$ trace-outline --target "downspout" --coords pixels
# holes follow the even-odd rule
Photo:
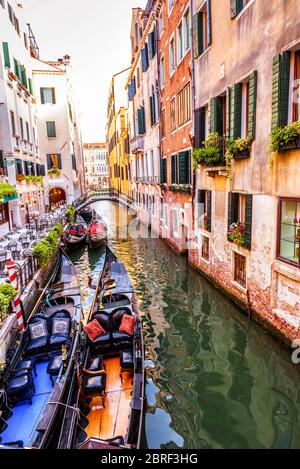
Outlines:
[[[194,149],[195,141],[195,110],[196,88],[195,65],[194,53],[193,30],[193,15],[194,17],[193,4],[194,0],[189,0],[190,18],[191,18],[190,23],[190,41],[191,47],[190,45],[191,57],[191,80],[192,110],[192,146]],[[195,199],[197,179],[197,173],[193,169],[193,158],[192,161],[192,219],[192,234],[194,234],[194,223],[195,203]]]

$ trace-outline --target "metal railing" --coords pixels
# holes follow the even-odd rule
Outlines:
[[[31,280],[32,280],[35,273],[38,269],[38,262],[36,258],[32,256],[26,258],[20,267],[17,272],[17,277],[18,287],[20,291],[23,291]]]

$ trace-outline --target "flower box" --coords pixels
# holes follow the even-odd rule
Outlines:
[[[207,161],[204,163],[205,167],[226,167],[226,162],[224,158],[222,158],[218,161],[209,162]]]
[[[239,246],[243,246],[245,243],[246,238],[245,233],[246,232],[245,225],[240,222],[235,222],[237,223],[232,223],[229,228],[227,236],[229,241]]]
[[[250,149],[246,149],[248,150],[245,150],[234,155],[234,159],[236,159],[236,160],[249,158],[251,153]]]
[[[279,151],[285,151],[297,148],[300,148],[300,137],[298,137],[288,142],[279,149]]]

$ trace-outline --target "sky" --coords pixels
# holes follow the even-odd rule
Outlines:
[[[130,66],[131,55],[130,44],[131,11],[132,7],[145,7],[148,0],[23,0],[24,13],[33,30],[40,49],[40,59],[45,60],[54,60],[66,54],[71,56],[74,75],[74,88],[80,104],[82,133],[84,142],[94,142],[105,141],[106,107],[109,88],[112,75]]]

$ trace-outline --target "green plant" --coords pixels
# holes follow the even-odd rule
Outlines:
[[[219,162],[222,158],[220,153],[218,149],[213,147],[204,147],[202,148],[194,149],[193,152],[193,158],[194,162],[196,165],[204,163],[215,163]]]
[[[233,242],[239,246],[243,246],[245,242],[245,228],[244,224],[243,224],[239,222],[235,223],[232,223],[228,231],[228,240]]]
[[[38,260],[39,266],[42,267],[47,264],[49,258],[53,255],[57,248],[59,238],[62,231],[62,227],[58,224],[50,231],[44,239],[35,245],[33,250],[33,254]]]
[[[60,224],[55,224],[54,229],[53,227],[54,232],[55,230],[59,236],[63,233],[63,226]]]
[[[9,197],[14,197],[17,195],[17,191],[16,190],[11,184],[4,182],[0,182],[0,199],[1,199],[5,197],[11,198]]]
[[[68,222],[72,223],[73,222],[75,221],[75,208],[73,206],[69,206],[66,213],[67,218]]]
[[[61,170],[57,168],[53,168],[48,170],[48,175],[55,175],[59,176],[61,174]]]
[[[271,137],[269,147],[269,153],[275,153],[286,146],[287,144],[292,143],[298,138],[300,137],[300,121],[295,121],[297,122],[293,122],[287,126],[282,128],[278,128],[274,129],[271,133]]]
[[[26,182],[31,182],[36,185],[39,186],[43,187],[43,176],[38,176],[30,175],[25,177]]]
[[[234,140],[232,139],[228,139],[226,143],[226,152],[227,154],[232,156],[232,157],[236,156],[240,153],[241,153],[245,151],[251,151],[252,141],[249,137],[246,138],[241,138]]]
[[[10,304],[12,300],[16,295],[17,293],[17,289],[11,285],[7,283],[5,283],[0,285],[0,320],[6,314]]]
[[[193,149],[193,157],[194,165],[198,165],[203,163],[207,163],[211,164],[220,162],[222,159],[221,151],[222,145],[222,139],[217,132],[211,132],[208,136],[204,143],[204,147]]]

